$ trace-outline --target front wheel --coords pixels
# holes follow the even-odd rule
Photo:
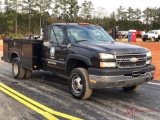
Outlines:
[[[142,38],[143,42],[146,42],[146,39],[143,38],[143,40]]]
[[[157,40],[153,37],[152,36],[151,41],[155,41]]]
[[[140,85],[133,85],[135,86],[123,87],[124,90],[129,92],[130,91],[136,91],[142,86]]]
[[[23,79],[25,75],[25,69],[21,67],[20,57],[19,59],[19,57],[15,57],[13,60],[12,65],[12,73],[14,77],[14,78],[19,79]]]
[[[89,79],[87,70],[83,68],[77,68],[73,69],[70,75],[69,80],[69,88],[71,93],[74,98],[79,99],[86,99],[90,97],[92,93],[92,90],[89,86]]]

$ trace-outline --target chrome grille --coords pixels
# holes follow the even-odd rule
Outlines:
[[[118,68],[132,68],[141,67],[146,65],[146,61],[147,59],[146,54],[126,54],[128,55],[124,54],[126,55],[117,55],[115,56],[116,60],[116,61]],[[131,60],[134,59],[134,61]]]

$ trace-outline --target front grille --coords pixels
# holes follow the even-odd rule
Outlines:
[[[148,35],[144,35],[143,38],[148,38]]]
[[[131,68],[142,67],[146,65],[146,61],[147,59],[146,54],[129,54],[125,55],[116,55],[115,58],[116,56],[116,61],[118,68]]]
[[[133,58],[146,58],[146,54],[132,54],[134,55],[130,54],[132,55],[116,55],[116,59],[119,60],[127,60]]]

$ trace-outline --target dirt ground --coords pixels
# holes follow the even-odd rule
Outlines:
[[[155,75],[154,80],[160,80],[160,42],[151,42],[153,41],[142,42],[141,39],[137,39],[137,41],[135,42],[128,42],[127,39],[118,39],[115,41],[122,42],[132,44],[138,45],[144,47],[148,48],[152,53],[152,59],[153,57],[152,62],[156,67]],[[3,49],[3,42],[4,41],[0,40],[0,51],[4,50]]]

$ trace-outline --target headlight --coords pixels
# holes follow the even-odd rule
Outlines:
[[[152,60],[152,55],[150,51],[147,53],[146,52],[147,59],[146,64],[151,64]]]
[[[114,55],[110,54],[103,53],[99,53],[100,59],[115,59]]]
[[[100,62],[100,67],[116,67],[116,62]]]
[[[146,52],[147,57],[151,57],[152,55],[150,51],[147,53]]]

